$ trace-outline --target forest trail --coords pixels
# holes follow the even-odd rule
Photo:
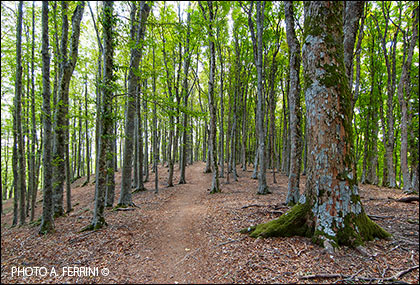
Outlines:
[[[290,208],[281,204],[285,199],[287,191],[287,176],[277,173],[277,184],[273,183],[272,175],[266,176],[272,195],[256,195],[258,181],[251,179],[251,167],[246,172],[238,168],[239,181],[225,184],[225,178],[220,179],[222,193],[209,194],[208,188],[211,184],[212,173],[203,173],[205,165],[202,161],[187,166],[186,176],[187,184],[179,185],[179,171],[176,165],[174,175],[174,187],[167,188],[167,167],[159,166],[159,194],[154,194],[154,173],[150,173],[149,182],[145,183],[147,191],[133,194],[133,202],[140,208],[131,208],[127,211],[105,210],[108,226],[95,232],[82,233],[78,232],[91,221],[95,190],[92,182],[83,187],[84,177],[72,184],[73,211],[66,216],[55,220],[56,232],[46,236],[38,236],[38,226],[30,225],[10,229],[13,213],[12,199],[5,204],[6,213],[2,216],[1,255],[1,283],[132,283],[163,284],[189,283],[320,283],[333,280],[301,280],[302,275],[320,273],[339,273],[350,276],[360,271],[360,275],[378,278],[382,276],[388,277],[417,264],[418,257],[419,209],[418,202],[400,203],[388,198],[399,198],[404,196],[401,190],[365,185],[361,185],[360,191],[367,213],[375,216],[378,223],[394,235],[394,240],[369,241],[367,248],[376,258],[367,258],[355,250],[345,247],[338,251],[334,259],[329,258],[321,247],[313,244],[310,239],[301,237],[262,239],[254,239],[238,233],[239,229],[276,218]],[[43,266],[49,269],[54,267],[59,273],[64,266],[95,267],[109,270],[109,275],[89,276],[63,276],[33,277],[24,279],[11,276],[11,269],[15,266]],[[400,280],[409,283],[418,284],[418,270],[403,276]],[[121,171],[116,176],[116,202],[120,196]],[[42,198],[37,201],[36,216],[40,216],[42,208]],[[301,178],[301,189],[304,189],[305,177]]]
[[[204,217],[208,215],[208,208],[202,203],[205,193],[204,189],[209,183],[209,175],[203,176],[203,167],[196,164],[188,168],[187,177],[187,184],[178,186],[170,200],[163,206],[163,216],[158,226],[163,233],[157,238],[158,250],[155,258],[162,261],[160,269],[162,280],[155,280],[159,283],[173,282],[186,283],[202,283],[207,281],[198,273],[202,271],[201,265],[196,256],[203,254],[202,245],[208,243],[209,239],[199,229],[203,228]],[[193,260],[194,266],[190,265]]]

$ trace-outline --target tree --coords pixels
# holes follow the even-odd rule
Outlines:
[[[210,65],[208,87],[208,96],[210,116],[209,148],[209,158],[211,162],[211,168],[213,175],[212,184],[210,189],[210,193],[216,193],[221,192],[219,183],[219,179],[217,159],[216,126],[216,112],[214,98],[214,92],[215,66],[215,57],[216,55],[215,48],[213,27],[215,18],[215,13],[213,9],[213,1],[207,1],[208,16],[206,15],[206,11],[200,2],[199,3],[203,16],[207,23],[207,29],[209,45],[210,55]]]
[[[149,14],[150,10],[149,6],[143,1],[141,1],[139,9],[137,11],[137,3],[132,3],[131,18],[131,35],[132,45],[130,57],[130,63],[128,79],[127,110],[126,109],[125,130],[124,155],[123,163],[121,189],[121,192],[118,204],[120,206],[126,207],[132,205],[131,186],[131,178],[133,155],[133,143],[134,121],[136,106],[136,99],[138,87],[138,74],[139,64],[142,54],[142,42],[144,38],[146,28],[145,23]]]
[[[63,215],[64,211],[63,204],[63,189],[65,178],[66,150],[68,125],[69,92],[70,82],[78,57],[78,51],[80,31],[80,24],[82,19],[85,3],[83,0],[77,4],[72,17],[72,31],[70,41],[70,48],[68,51],[68,33],[69,31],[67,14],[68,6],[68,2],[62,2],[62,30],[59,55],[60,56],[59,65],[58,94],[54,119],[55,125],[54,129],[53,150],[53,193],[54,213],[55,217]]]
[[[100,228],[107,224],[104,217],[105,199],[105,195],[107,190],[108,174],[110,172],[114,173],[113,167],[109,163],[108,156],[114,156],[112,155],[113,117],[112,107],[113,85],[113,73],[114,63],[113,56],[114,50],[113,46],[114,44],[113,27],[115,22],[113,12],[113,1],[104,1],[103,6],[103,14],[104,46],[104,70],[104,75],[102,87],[102,103],[100,117],[101,124],[97,155],[97,159],[95,191],[95,203],[94,212],[92,220],[91,228],[95,230]]]
[[[343,44],[343,29],[342,18],[337,16],[343,14],[343,2],[305,2],[305,24],[303,52],[303,63],[305,79],[305,93],[308,139],[308,173],[305,193],[291,210],[277,219],[264,224],[251,227],[249,231],[253,237],[282,236],[288,236],[299,235],[312,237],[313,241],[326,246],[331,245],[336,246],[341,245],[360,246],[364,241],[376,238],[384,238],[390,235],[370,220],[364,211],[358,192],[357,181],[353,175],[353,169],[354,165],[352,127],[349,120],[351,112],[351,95],[345,74]]]
[[[19,221],[22,226],[25,222],[25,201],[26,183],[24,139],[22,129],[22,35],[23,1],[20,0],[18,10],[18,17],[16,37],[16,70],[15,89],[14,106],[13,121],[14,143],[13,162],[14,160],[14,171],[16,175],[14,175],[15,183],[14,181],[15,189],[15,201],[19,200],[19,213],[20,219]],[[17,219],[17,209],[15,206],[15,216]],[[14,220],[15,225],[17,221]]]
[[[51,98],[50,89],[50,57],[48,49],[49,48],[48,7],[48,1],[43,1],[42,6],[42,73],[43,95],[43,130],[44,134],[43,147],[43,169],[51,169],[52,165],[52,132],[51,111],[50,96]],[[43,194],[43,207],[41,223],[39,233],[43,234],[51,232],[54,228],[53,209],[53,192],[52,175],[51,171],[43,171],[43,183],[44,187]]]
[[[401,115],[401,148],[400,152],[401,162],[401,169],[403,176],[404,191],[410,191],[412,188],[409,171],[408,164],[408,159],[407,155],[408,149],[408,108],[407,99],[410,95],[407,89],[410,83],[408,81],[408,75],[411,68],[412,60],[413,60],[414,48],[415,48],[418,36],[418,32],[419,8],[417,7],[414,11],[414,16],[415,18],[413,22],[412,33],[411,39],[409,45],[405,39],[404,46],[403,63],[401,75],[397,90],[398,98],[402,114]]]
[[[286,199],[286,204],[293,205],[299,201],[299,187],[301,164],[302,151],[301,140],[301,122],[300,89],[300,64],[301,60],[300,55],[300,44],[297,38],[294,27],[294,21],[293,2],[288,0],[285,4],[285,12],[286,24],[287,40],[289,48],[289,77],[291,88],[289,88],[288,100],[289,104],[290,128],[290,166],[288,186],[288,191]]]
[[[263,77],[263,56],[262,52],[263,48],[264,12],[266,2],[257,1],[256,6],[256,25],[257,33],[255,36],[254,24],[252,19],[253,3],[251,1],[251,7],[247,10],[248,16],[248,23],[251,34],[252,44],[253,42],[254,61],[257,71],[257,119],[256,125],[258,136],[258,162],[259,166],[258,179],[259,184],[257,193],[261,195],[270,193],[266,181],[266,167],[265,144],[265,137],[264,114]]]
[[[190,38],[191,30],[190,26],[191,18],[190,11],[187,14],[187,29],[185,42],[184,53],[184,65],[183,63],[184,75],[182,87],[184,98],[184,107],[185,109],[183,113],[183,120],[181,153],[180,166],[180,179],[179,184],[186,184],[185,171],[187,160],[187,118],[187,112],[186,110],[188,106],[188,99],[189,95],[188,84],[188,76],[191,59],[192,52],[190,52]],[[190,1],[188,4],[188,9],[190,6]]]

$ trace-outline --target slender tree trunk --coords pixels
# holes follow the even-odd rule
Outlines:
[[[70,160],[69,141],[69,134],[67,130],[66,139],[65,149],[66,153],[65,160],[66,182],[66,211],[68,214],[71,210],[71,177],[70,164]]]
[[[149,146],[148,141],[149,143],[148,132],[148,108],[147,103],[145,99],[143,99],[143,103],[144,121],[144,135],[145,133],[144,146],[145,144],[144,151],[143,163],[144,169],[144,178],[143,182],[148,182],[149,178]],[[146,90],[147,86],[147,84],[145,80],[144,86],[144,90]],[[138,135],[142,137],[141,133]],[[140,117],[139,118],[141,121]]]
[[[224,64],[222,50],[222,44],[220,38],[220,29],[218,26],[216,31],[218,40],[217,43],[217,51],[219,56],[220,68],[220,121],[220,125],[219,140],[220,144],[219,159],[219,163],[221,167],[220,177],[223,178],[224,176],[224,163],[225,165],[224,150],[225,146],[224,145],[224,88]]]
[[[112,104],[113,88],[113,73],[114,63],[113,59],[114,49],[113,27],[115,22],[113,12],[113,1],[104,1],[103,6],[103,15],[104,19],[103,23],[104,37],[104,56],[104,73],[103,84],[101,89],[102,93],[102,103],[100,116],[101,124],[98,146],[98,152],[96,162],[97,166],[95,188],[95,202],[94,211],[91,223],[90,228],[95,230],[101,228],[106,224],[104,215],[104,211],[106,204],[105,198],[107,189],[107,178],[109,172],[114,172],[112,166],[110,170],[109,157],[113,158],[111,152],[112,148],[113,120]]]
[[[402,71],[397,91],[401,110],[401,147],[400,151],[401,165],[401,170],[403,177],[404,191],[411,191],[412,187],[410,179],[408,164],[408,116],[407,99],[410,95],[406,87],[410,84],[408,81],[408,73],[410,72],[414,51],[416,44],[418,36],[418,20],[419,8],[417,7],[414,12],[415,14],[415,19],[413,22],[413,32],[409,46],[407,51],[407,46],[405,43],[404,51],[403,62],[406,57],[406,61],[403,64]]]
[[[289,89],[288,97],[290,120],[290,166],[288,186],[288,193],[286,199],[286,204],[293,205],[297,203],[300,197],[299,190],[302,151],[301,142],[301,131],[300,80],[300,64],[301,60],[300,53],[300,44],[297,38],[294,27],[294,20],[293,3],[289,0],[285,4],[286,30],[287,32],[287,40],[289,48],[289,68],[290,86],[294,86]]]
[[[31,66],[31,111],[32,119],[31,142],[31,172],[29,176],[31,178],[30,183],[30,190],[27,191],[32,194],[30,198],[28,195],[28,205],[31,199],[31,208],[30,221],[34,221],[35,208],[35,204],[37,195],[36,170],[36,146],[37,142],[36,127],[35,99],[35,85],[34,70],[35,38],[35,2],[33,2],[32,11],[32,35]]]
[[[52,128],[51,115],[50,92],[50,57],[49,53],[48,14],[48,1],[43,1],[42,6],[42,79],[43,89],[42,93],[43,97],[43,131],[44,133],[43,146],[43,209],[41,223],[39,231],[40,234],[48,233],[54,230],[53,209],[53,194],[52,175],[51,171],[47,171],[52,168]]]
[[[136,138],[137,143],[135,145],[137,149],[135,153],[137,156],[134,162],[134,175],[138,176],[133,178],[138,182],[134,184],[136,188],[135,192],[145,191],[143,176],[144,170],[143,140],[142,131],[143,127],[142,126],[142,122],[141,107],[140,100],[141,100],[140,96],[137,96],[136,103],[137,112],[136,119],[137,123],[135,132],[136,132],[137,140]],[[141,93],[139,85],[137,94]]]
[[[86,159],[87,173],[86,180],[84,184],[85,185],[90,182],[90,177],[91,173],[90,166],[90,149],[89,130],[89,124],[88,101],[87,82],[87,78],[86,76],[85,83],[85,130],[86,150]]]
[[[217,133],[216,124],[216,112],[214,98],[214,88],[215,66],[215,58],[216,54],[215,49],[213,32],[214,18],[213,1],[207,1],[208,13],[208,35],[210,55],[209,85],[208,96],[209,101],[210,121],[209,144],[209,150],[210,150],[208,159],[212,160],[211,161],[211,166],[213,175],[212,184],[210,189],[210,193],[216,193],[221,192],[219,184],[219,173],[217,161],[217,154],[216,131]],[[199,4],[201,9],[203,13],[203,15],[207,20],[206,12],[200,2]]]
[[[190,26],[191,16],[189,11],[187,14],[187,31],[184,52],[184,65],[183,67],[184,71],[184,75],[182,87],[183,92],[184,96],[184,107],[185,109],[183,113],[183,125],[182,142],[181,149],[180,172],[180,179],[179,184],[186,184],[185,172],[187,156],[187,125],[188,119],[186,110],[188,106],[188,99],[189,95],[188,84],[188,76],[191,58],[192,53],[190,51]],[[188,10],[190,6],[190,2],[188,2]]]
[[[14,136],[14,144],[16,151],[14,151],[16,174],[18,175],[14,175],[15,183],[15,195],[18,194],[14,199],[19,199],[19,213],[20,219],[19,221],[21,225],[25,224],[25,194],[26,190],[25,159],[24,141],[22,129],[22,63],[22,37],[23,1],[20,1],[18,8],[17,30],[16,39],[16,70],[15,91],[14,106],[13,127],[15,135]]]
[[[153,56],[153,67],[152,65],[153,73],[153,94],[154,98],[153,113],[153,156],[154,160],[153,169],[155,176],[155,193],[158,193],[158,160],[159,152],[158,148],[157,119],[157,111],[156,90],[156,79],[155,58],[155,47],[153,44],[152,48]]]
[[[264,108],[263,87],[263,62],[262,51],[263,47],[262,44],[263,32],[264,14],[265,2],[257,1],[256,6],[256,17],[257,35],[255,36],[252,20],[250,16],[248,19],[254,46],[254,59],[257,71],[257,80],[258,84],[257,91],[257,114],[258,136],[258,155],[259,169],[258,178],[259,184],[257,193],[261,195],[268,194],[269,190],[266,181],[266,168],[265,145],[265,139],[264,116],[263,112]]]

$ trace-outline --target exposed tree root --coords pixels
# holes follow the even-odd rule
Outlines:
[[[289,211],[278,218],[271,221],[241,230],[241,233],[247,233],[252,237],[256,238],[261,237],[282,237],[299,236],[310,237],[314,243],[319,244],[330,250],[331,245],[335,247],[341,245],[345,245],[355,247],[362,245],[366,241],[372,240],[375,238],[389,238],[391,235],[384,230],[370,219],[364,212],[357,215],[349,214],[344,218],[344,223],[342,227],[336,230],[334,237],[324,232],[314,228],[314,218],[312,213],[312,209],[309,203],[296,205]]]

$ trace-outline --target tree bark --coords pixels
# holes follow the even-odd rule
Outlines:
[[[122,175],[121,192],[118,204],[121,206],[128,206],[132,205],[131,184],[131,178],[133,155],[133,135],[134,129],[135,103],[137,94],[138,78],[137,72],[139,68],[139,64],[142,54],[142,47],[139,47],[144,37],[145,31],[145,22],[149,14],[150,10],[149,6],[144,1],[140,1],[140,17],[136,17],[136,3],[131,4],[133,7],[131,13],[131,37],[135,44],[131,50],[130,61],[130,66],[128,78],[128,82],[127,107],[125,123],[125,132],[124,153]]]
[[[16,73],[15,86],[14,109],[13,123],[14,137],[14,148],[17,150],[13,152],[15,165],[17,175],[14,175],[15,183],[15,195],[18,194],[15,199],[19,199],[19,222],[21,225],[25,224],[25,197],[26,187],[25,160],[24,139],[22,129],[22,32],[23,10],[23,1],[20,1],[18,6],[16,44]]]
[[[408,113],[407,102],[410,95],[407,91],[405,87],[408,86],[408,73],[410,72],[414,51],[416,44],[418,36],[418,26],[417,28],[418,20],[419,8],[417,7],[414,12],[415,14],[415,19],[413,22],[412,34],[408,49],[407,51],[407,45],[405,42],[404,49],[403,63],[402,70],[400,80],[398,85],[397,92],[401,110],[401,147],[400,151],[401,167],[401,171],[403,175],[403,187],[405,191],[410,191],[412,187],[410,179],[410,175],[408,165]]]
[[[206,12],[200,2],[199,4],[206,21],[208,21],[208,35],[210,55],[210,70],[208,86],[209,86],[208,95],[209,102],[210,120],[209,145],[209,158],[211,162],[211,167],[213,176],[212,180],[212,184],[210,189],[210,193],[216,193],[221,192],[219,181],[219,173],[217,161],[217,154],[216,131],[217,133],[216,124],[216,111],[214,99],[214,88],[215,66],[215,48],[213,32],[214,19],[215,17],[213,7],[213,1],[207,1],[208,11],[208,19],[206,16]]]
[[[180,172],[180,179],[179,184],[186,184],[185,171],[186,166],[187,162],[187,127],[188,121],[187,112],[189,92],[188,87],[188,76],[191,58],[192,53],[190,51],[190,36],[191,32],[190,29],[190,25],[191,17],[189,11],[187,14],[187,31],[185,43],[184,54],[184,65],[183,63],[184,75],[182,87],[184,98],[184,106],[183,119],[182,142],[181,149]],[[189,1],[188,8],[191,6]]]
[[[47,171],[52,168],[52,128],[51,115],[50,92],[50,57],[48,49],[49,49],[48,18],[48,1],[43,1],[42,6],[42,80],[43,88],[42,92],[43,98],[43,129],[44,134],[43,147],[43,194],[43,207],[41,223],[39,231],[40,234],[48,233],[54,230],[53,209],[53,192],[52,175],[51,171]]]
[[[30,166],[31,172],[29,175],[30,179],[28,192],[31,194],[31,197],[28,196],[28,205],[31,199],[31,206],[30,221],[34,221],[35,209],[35,204],[37,195],[36,170],[36,146],[37,142],[36,127],[35,99],[35,80],[34,75],[35,37],[35,2],[33,2],[32,11],[32,38],[31,61],[31,111],[32,119],[31,142],[31,161]]]
[[[364,211],[358,192],[357,181],[353,175],[354,160],[352,146],[353,142],[351,120],[351,94],[345,72],[343,51],[343,31],[342,20],[336,15],[341,15],[343,11],[343,3],[335,1],[305,2],[305,19],[304,44],[302,49],[305,80],[305,95],[308,135],[308,173],[305,193],[291,210],[276,220],[250,228],[251,236],[255,237],[282,236],[289,236],[298,235],[312,237],[313,241],[327,247],[342,245],[359,246],[365,241],[377,238],[385,238],[391,236],[371,220]],[[242,232],[250,232],[246,229]]]
[[[109,163],[108,156],[112,156],[111,149],[113,130],[113,114],[112,110],[113,82],[113,73],[114,63],[113,59],[114,49],[113,29],[115,20],[113,14],[113,1],[104,1],[103,6],[103,15],[104,19],[103,23],[104,37],[104,52],[103,56],[104,60],[104,73],[103,82],[101,90],[102,96],[102,103],[100,116],[101,124],[99,140],[98,144],[97,165],[95,188],[95,202],[94,211],[91,223],[91,227],[95,230],[101,228],[106,225],[104,214],[105,204],[105,197],[107,189],[107,177],[109,172],[113,173],[113,169]]]
[[[68,3],[62,1],[62,17],[63,21],[62,28],[62,36],[60,46],[59,73],[57,101],[54,120],[55,122],[55,127],[53,145],[53,184],[54,214],[56,217],[64,214],[63,201],[63,190],[65,178],[66,149],[68,126],[68,106],[70,81],[77,61],[80,30],[80,25],[82,18],[85,4],[82,0],[77,5],[72,18],[72,32],[70,42],[70,49],[68,52],[68,24],[67,13]]]
[[[285,12],[286,24],[287,40],[289,48],[289,66],[290,86],[288,96],[290,119],[290,167],[288,185],[288,193],[286,199],[286,204],[293,205],[299,201],[299,188],[302,152],[301,139],[301,131],[300,80],[300,64],[301,60],[300,53],[300,44],[297,38],[294,27],[294,19],[293,4],[290,0],[285,3]]]

